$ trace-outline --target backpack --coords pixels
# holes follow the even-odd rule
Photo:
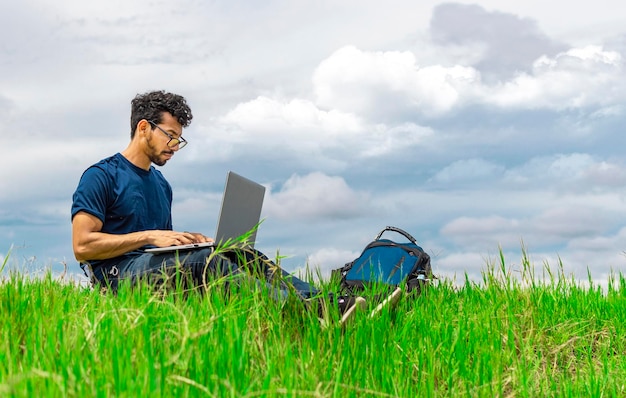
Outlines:
[[[340,288],[351,293],[355,293],[375,284],[387,284],[390,291],[405,283],[407,292],[420,292],[422,287],[426,285],[433,278],[429,255],[419,246],[414,238],[407,232],[397,227],[387,226],[378,234],[374,240],[366,246],[360,256],[338,269],[332,271],[333,278],[340,278]],[[407,242],[397,242],[387,239],[380,239],[385,231],[391,231],[401,234],[410,241]]]

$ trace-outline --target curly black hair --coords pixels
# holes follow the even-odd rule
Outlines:
[[[143,119],[160,124],[163,112],[169,112],[180,123],[182,127],[186,127],[190,124],[193,117],[191,110],[183,96],[162,91],[153,91],[142,94],[138,94],[131,102],[131,140],[134,136],[135,132],[138,123]]]

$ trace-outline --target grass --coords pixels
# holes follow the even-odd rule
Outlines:
[[[518,397],[554,396],[575,397],[626,396],[626,279],[620,274],[613,277],[605,289],[592,285],[583,287],[561,273],[544,267],[545,278],[536,276],[524,253],[519,275],[508,268],[502,256],[498,265],[488,265],[479,284],[468,280],[459,286],[448,280],[439,280],[418,297],[403,299],[394,311],[386,311],[370,321],[364,314],[342,329],[335,321],[329,328],[322,328],[315,315],[296,300],[277,302],[259,288],[244,285],[230,296],[223,294],[223,281],[214,281],[207,294],[182,294],[178,289],[157,295],[145,287],[133,289],[123,286],[117,296],[60,281],[50,276],[33,279],[12,272],[0,285],[0,329],[4,337],[0,342],[0,396],[19,397],[136,397],[263,397],[267,396],[358,397],[417,397],[421,396]],[[331,283],[321,284],[326,292],[337,288]]]

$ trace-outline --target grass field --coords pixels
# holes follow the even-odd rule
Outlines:
[[[145,288],[132,290],[124,288],[115,296],[47,277],[32,279],[13,272],[0,283],[0,397],[262,397],[266,396],[321,397],[417,397],[421,396],[520,397],[555,396],[580,397],[626,397],[626,282],[623,274],[616,275],[604,290],[594,285],[582,287],[558,271],[542,270],[548,278],[537,278],[525,261],[522,270],[511,270],[503,263],[486,267],[482,283],[466,282],[458,286],[447,280],[439,280],[418,297],[403,299],[394,311],[386,311],[372,320],[361,314],[343,328],[336,322],[323,329],[314,313],[295,300],[279,304],[261,290],[245,287],[229,298],[223,294],[222,281],[216,281],[205,296],[172,291],[158,295]],[[321,288],[332,291],[335,287],[325,283]]]

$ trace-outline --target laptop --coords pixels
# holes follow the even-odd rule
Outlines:
[[[208,242],[146,249],[145,252],[156,253],[170,252],[172,251],[214,246],[229,239],[233,239],[249,232],[259,224],[265,191],[265,187],[255,182],[233,172],[228,171],[215,235],[215,242]],[[256,237],[256,228],[251,234],[248,245],[253,248]]]

